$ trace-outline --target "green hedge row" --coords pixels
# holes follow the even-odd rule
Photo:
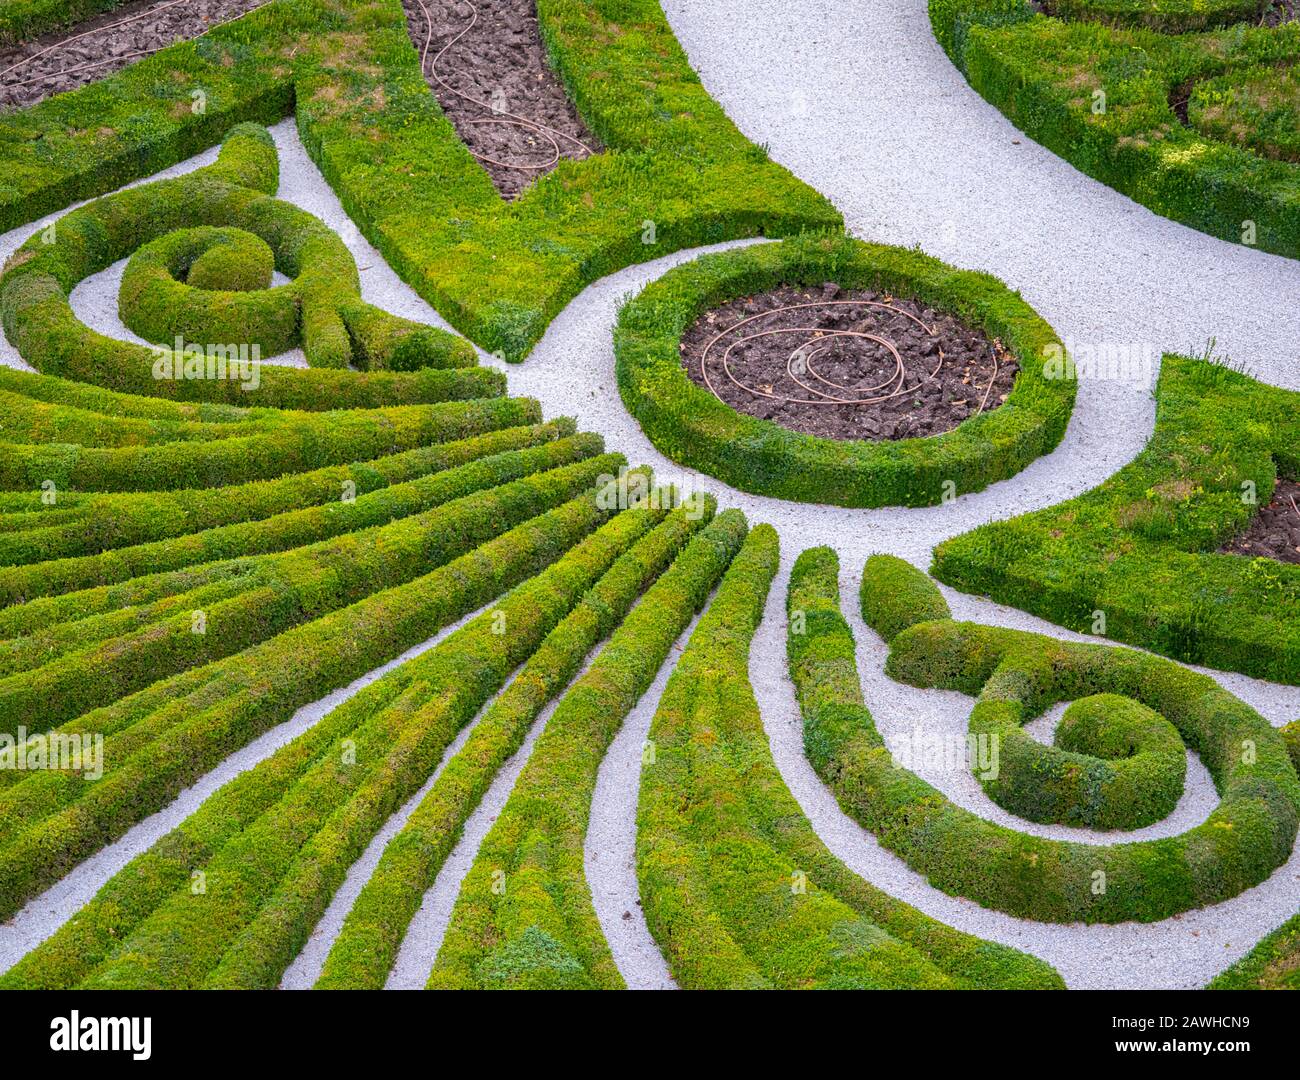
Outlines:
[[[1230,898],[1263,881],[1290,857],[1300,819],[1300,781],[1280,737],[1264,719],[1209,678],[1158,657],[1122,648],[1061,642],[1040,635],[947,620],[921,621],[894,637],[886,670],[891,677],[918,686],[957,690],[1015,712],[1023,723],[1056,702],[1113,692],[1146,704],[1174,725],[1186,745],[1201,756],[1221,796],[1219,805],[1203,824],[1172,838],[1105,846],[1050,840],[996,825],[951,803],[941,792],[895,763],[863,704],[856,670],[852,633],[840,612],[836,557],[830,549],[812,549],[795,564],[789,599],[790,610],[804,611],[806,633],[788,635],[790,666],[803,712],[807,756],[847,812],[938,888],[1010,914],[1048,922],[1154,921]],[[1018,678],[995,678],[1015,666]]]
[[[1250,953],[1214,978],[1205,989],[1213,990],[1259,990],[1300,989],[1300,915],[1296,915],[1260,941]]]
[[[459,729],[468,723],[619,555],[654,523],[656,513],[626,512],[434,648],[410,662],[392,678],[407,688],[395,696],[382,690],[345,704],[356,720],[347,742],[339,741],[267,811],[217,851],[204,867],[206,890],[197,903],[189,888],[180,889],[151,915],[81,985],[90,989],[275,988],[348,871],[375,833],[432,772]],[[382,695],[392,700],[378,709],[373,699]]]
[[[1186,749],[1176,728],[1157,713],[1138,702],[1115,694],[1096,694],[1073,701],[1062,715],[1050,747],[1026,734],[1021,726],[1026,718],[1022,701],[1002,698],[1004,687],[1034,676],[1031,666],[1040,663],[1040,657],[1016,656],[1004,661],[987,682],[970,719],[970,734],[996,739],[1000,750],[996,775],[976,773],[987,795],[1004,808],[1027,820],[1103,830],[1135,830],[1162,820],[1174,810],[1183,792],[1186,770]]]
[[[673,671],[649,732],[654,757],[643,764],[638,821],[638,878],[647,920],[679,985],[688,988],[1061,988],[1061,980],[1048,965],[1022,953],[956,932],[886,895],[851,873],[820,841],[777,772],[749,680],[749,647],[779,562],[778,538],[769,525],[752,530]]]
[[[0,231],[152,174],[211,145],[238,121],[274,122],[295,111],[308,150],[368,239],[418,292],[478,344],[517,360],[529,351],[550,321],[586,285],[623,267],[697,245],[754,235],[792,235],[805,229],[837,227],[842,219],[831,205],[747,140],[706,93],[655,0],[540,0],[537,17],[549,54],[584,118],[609,149],[583,162],[565,162],[507,205],[445,117],[425,81],[398,0],[281,0],[191,42],[178,44],[86,88],[48,100],[0,123]],[[204,110],[194,110],[194,92],[203,92]]]
[[[508,427],[444,443],[437,443],[381,457],[213,489],[195,488],[164,492],[76,495],[62,494],[52,510],[26,515],[0,509],[0,521],[10,528],[0,530],[0,567],[73,558],[256,521],[272,516],[327,505],[352,496],[359,498],[392,485],[407,483],[480,459],[573,436],[577,425],[569,418],[549,422]]]
[[[60,730],[103,733],[105,774],[101,780],[87,781],[78,773],[46,771],[26,777],[4,791],[4,800],[17,799],[35,807],[44,799],[60,804],[0,848],[0,911],[5,917],[144,817],[160,808],[236,749],[293,714],[295,710],[370,671],[545,568],[611,515],[588,493],[519,526],[420,578],[376,594],[218,662],[178,675],[81,717]]]
[[[1051,15],[1064,20],[1089,20],[1120,27],[1141,27],[1172,33],[1183,33],[1227,26],[1246,21],[1258,23],[1270,4],[1269,0],[1051,0],[1049,7]]]
[[[184,669],[213,662],[377,592],[402,585],[595,486],[600,476],[617,470],[625,458],[608,453],[469,494],[385,525],[371,526],[283,553],[265,556],[241,593],[201,610],[204,625],[196,633],[193,612],[181,612],[166,620],[67,654],[33,670],[0,680],[0,711],[7,731],[21,724],[31,729],[62,723]],[[499,459],[478,473],[475,489],[518,471]]]
[[[583,675],[567,692],[547,723],[507,803],[482,844],[462,887],[428,984],[430,989],[471,988],[620,988],[624,985],[595,915],[583,866],[583,846],[599,765],[625,717],[648,687],[696,612],[700,610],[744,540],[748,525],[740,511],[730,510],[717,517],[689,542],[671,567],[652,585]]]
[[[430,443],[457,440],[497,429],[540,422],[541,408],[533,399],[492,397],[411,407],[398,425],[391,411],[370,416],[364,411],[330,413],[334,429],[277,430],[204,442],[102,448],[65,444],[0,444],[0,486],[12,489],[40,489],[49,481],[55,488],[102,492],[181,489],[239,484],[410,449]]]
[[[411,489],[404,485],[319,511],[309,510],[206,534],[198,534],[111,554],[108,566],[102,558],[71,559],[21,568],[41,584],[28,580],[23,587],[74,588],[86,577],[121,579],[142,568],[199,563],[219,571],[206,560],[259,554],[253,547],[272,553],[315,541],[314,547],[291,553],[311,557],[323,550],[320,539],[368,528],[366,539],[383,538],[373,527],[460,500],[459,507],[447,507],[453,518],[469,504],[464,497],[489,489],[601,453],[600,437],[586,434],[550,443],[534,450],[509,452],[436,475]],[[47,622],[38,629],[0,642],[0,676],[41,668],[71,653],[85,658],[104,649],[115,655],[130,653],[140,637],[152,641],[164,633],[164,623],[182,629],[198,610],[208,619],[229,619],[233,601],[245,610],[258,602],[256,592],[269,586],[274,593],[294,591],[282,582],[296,558],[245,562],[248,573],[221,575],[193,589],[163,596],[147,604],[134,604],[77,619],[75,596],[63,593],[60,611],[73,613],[71,621]],[[255,632],[264,633],[272,614],[259,616]],[[271,609],[283,609],[279,595]],[[468,529],[471,536],[482,529]]]
[[[348,501],[337,501],[268,517],[77,558],[63,558],[0,571],[0,601],[75,591],[209,562],[284,551],[425,512],[452,500],[603,452],[603,438],[584,433],[545,443],[536,447],[495,454],[408,482],[390,485]]]
[[[521,672],[477,724],[463,748],[447,764],[438,779],[399,833],[387,845],[376,869],[354,903],[316,983],[316,989],[382,989],[410,925],[426,893],[462,835],[463,826],[506,761],[517,752],[547,703],[563,690],[578,673],[587,654],[617,626],[631,606],[711,516],[713,508],[709,505],[700,516],[678,508],[666,521],[622,556],[549,636]]]
[[[1044,377],[1045,361],[1060,344],[1052,330],[1023,300],[989,275],[957,270],[918,252],[879,246],[828,233],[708,255],[670,271],[622,308],[615,332],[616,373],[624,403],[660,451],[673,460],[746,491],[795,500],[859,507],[931,505],[1011,476],[1057,445],[1068,422],[1075,394],[1075,379]],[[787,284],[819,286],[829,279],[848,289],[872,288],[949,311],[1004,342],[1021,364],[1015,385],[1005,403],[942,435],[893,441],[838,440],[802,434],[737,411],[691,380],[682,365],[681,336],[703,313],[727,301]]]
[[[155,976],[169,985],[198,982],[214,968],[238,933],[246,934],[258,909],[286,911],[271,898],[271,888],[307,864],[305,846],[336,826],[343,805],[355,808],[366,785],[386,780],[375,805],[387,805],[398,778],[407,779],[399,755],[416,747],[428,772],[428,751],[419,744],[435,732],[442,742],[538,643],[595,581],[652,527],[660,514],[634,511],[618,515],[548,568],[439,644],[366,687],[272,757],[224,786],[176,829],[118,873],[70,923],[84,927],[72,952],[58,934],[28,956],[0,985],[74,987],[98,967],[97,979],[122,982],[122,969],[151,950],[160,954]],[[206,954],[178,963],[151,931],[167,918],[152,918],[170,894],[174,899],[197,869],[206,874],[208,889],[183,919],[196,919],[180,940],[198,942]],[[254,840],[253,861],[267,848],[259,879],[231,873],[231,851],[247,849]],[[219,912],[231,920],[224,931],[212,925]],[[285,832],[295,834],[296,843],[284,846]],[[174,862],[178,848],[187,857]],[[164,877],[167,888],[153,888]]]
[[[1156,431],[1138,457],[1094,490],[1050,508],[982,527],[936,546],[932,573],[943,582],[1027,610],[1063,626],[1090,633],[1104,615],[1104,635],[1185,661],[1290,684],[1300,683],[1300,567],[1269,559],[1216,553],[1234,534],[1246,529],[1259,506],[1268,504],[1277,476],[1300,476],[1300,394],[1259,383],[1218,363],[1166,355],[1156,390]]]
[[[975,90],[1005,114],[1016,127],[1086,173],[1158,213],[1232,243],[1246,243],[1275,254],[1300,258],[1300,164],[1272,160],[1251,148],[1268,142],[1269,107],[1252,115],[1250,108],[1237,112],[1232,128],[1198,127],[1198,116],[1189,109],[1190,128],[1181,121],[1172,103],[1204,81],[1300,61],[1300,22],[1273,28],[1244,24],[1197,34],[1167,34],[1143,28],[1118,29],[1092,21],[1066,22],[1036,14],[1026,0],[930,0],[929,13],[935,36]],[[1089,8],[1151,12],[1152,19],[1181,18],[1190,9],[1210,17],[1260,5],[1226,0],[1205,5],[1178,0],[1152,5],[1143,0],[1082,0]],[[1282,105],[1291,120],[1296,112]]]

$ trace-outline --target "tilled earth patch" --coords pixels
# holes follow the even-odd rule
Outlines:
[[[784,287],[731,302],[706,313],[682,335],[682,361],[691,379],[737,410],[804,434],[846,440],[889,440],[935,435],[951,430],[968,418],[998,407],[1010,392],[1019,366],[1002,344],[950,315],[920,303],[867,290],[844,290],[832,282],[817,288]]]

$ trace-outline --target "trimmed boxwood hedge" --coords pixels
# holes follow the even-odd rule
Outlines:
[[[976,90],[1029,136],[1086,173],[1159,214],[1233,243],[1248,243],[1275,254],[1300,258],[1300,164],[1272,160],[1251,149],[1253,138],[1247,129],[1242,144],[1221,140],[1212,125],[1203,131],[1183,124],[1171,103],[1202,82],[1242,71],[1300,62],[1300,22],[1270,28],[1245,23],[1201,33],[1167,34],[1139,27],[1118,29],[1093,21],[1067,22],[1037,14],[1027,0],[929,0],[929,14],[935,37]],[[1119,0],[1114,4],[1082,0],[1091,8],[1186,12],[1185,0],[1152,5],[1144,0]],[[1234,9],[1233,0],[1191,7],[1195,10],[1220,13]]]
[[[0,567],[80,557],[243,523],[365,495],[395,484],[407,483],[475,460],[574,436],[577,425],[568,417],[549,422],[507,427],[447,442],[435,443],[394,454],[242,484],[161,492],[76,495],[65,492],[54,507],[25,515],[6,511],[0,519],[0,544]],[[15,594],[0,584],[0,597]],[[7,579],[0,568],[0,583]]]
[[[523,584],[437,646],[385,677],[394,687],[375,686],[341,706],[355,718],[348,742],[339,741],[268,810],[217,851],[204,867],[206,891],[197,905],[189,888],[178,889],[79,985],[94,989],[274,988],[367,842],[433,770],[460,728],[467,724],[620,554],[656,520],[658,512],[628,511],[597,531],[536,577]]]
[[[1060,625],[1091,634],[1104,614],[1104,635],[1189,662],[1291,684],[1300,683],[1300,567],[1270,559],[1216,553],[1232,535],[1247,528],[1258,507],[1269,502],[1277,475],[1300,476],[1300,393],[1263,385],[1228,367],[1202,359],[1165,356],[1156,389],[1157,410],[1154,434],[1138,458],[1091,491],[1055,506],[977,529],[936,546],[932,573],[941,581],[1029,611]]]
[[[860,507],[933,505],[952,495],[975,491],[1014,474],[1058,444],[1068,422],[1075,394],[1075,379],[1044,377],[1046,350],[1060,344],[1050,327],[1017,295],[987,274],[957,270],[918,252],[863,243],[840,235],[822,234],[704,256],[670,271],[623,307],[615,330],[616,374],[624,403],[659,450],[673,460],[749,492],[796,500]],[[802,434],[737,411],[692,381],[682,366],[680,343],[683,332],[704,312],[726,301],[786,284],[819,285],[831,279],[845,288],[873,288],[947,310],[1002,340],[1022,365],[1007,402],[939,436],[891,441],[834,440]]]
[[[391,811],[399,783],[412,783],[410,756],[421,759],[414,772],[427,771],[460,724],[473,715],[491,692],[603,573],[663,515],[654,510],[619,514],[552,565],[427,652],[399,666],[333,710],[278,753],[224,786],[175,830],[113,877],[68,925],[80,928],[73,951],[59,934],[32,952],[0,982],[0,986],[71,987],[88,978],[140,986],[147,980],[196,984],[222,960],[227,972],[236,956],[249,956],[245,944],[259,912],[278,912],[283,933],[305,935],[341,874],[375,826],[367,817]],[[298,897],[312,903],[312,914],[290,920],[285,885],[320,856],[322,831],[335,829],[345,820],[349,836],[328,860],[330,874]],[[185,915],[180,914],[174,899],[196,869],[208,876],[204,903]],[[202,956],[170,957],[168,941],[149,932],[193,917],[194,922],[178,940],[186,949],[199,942]],[[270,986],[287,963],[268,960],[275,948],[262,934],[261,981]],[[259,861],[259,877],[231,874],[233,851]],[[149,951],[161,961],[152,974],[123,974]],[[174,897],[169,914],[154,916],[169,893]],[[257,854],[279,834],[271,855]],[[172,861],[179,849],[189,857],[178,865]],[[382,785],[369,799],[364,786]],[[219,981],[220,971],[207,975],[207,982]]]
[[[485,713],[460,751],[449,761],[424,799],[385,849],[378,866],[352,906],[316,984],[316,989],[382,989],[410,925],[426,894],[461,837],[465,821],[479,803],[501,767],[517,751],[545,706],[577,675],[586,656],[618,624],[635,601],[673,559],[693,534],[709,521],[713,507],[704,507],[703,515],[680,509],[620,558],[546,640],[498,700]]]
[[[1090,20],[1113,26],[1141,27],[1173,33],[1182,33],[1232,25],[1246,21],[1258,22],[1271,0],[1051,0],[1046,6],[1051,15],[1066,20]]]
[[[688,543],[671,567],[657,580],[556,707],[502,811],[484,841],[462,886],[428,984],[429,989],[531,989],[623,988],[624,984],[596,917],[583,867],[583,847],[599,765],[623,720],[649,686],[677,640],[704,604],[743,542],[749,527],[742,513],[733,509],[720,514]],[[493,885],[504,880],[504,892]]]
[[[611,516],[591,494],[585,494],[520,525],[421,577],[379,592],[217,662],[186,671],[84,715],[57,730],[104,735],[104,776],[96,781],[71,772],[4,773],[18,778],[0,796],[7,807],[26,807],[23,820],[4,812],[0,818],[16,834],[0,843],[0,918],[7,917],[85,858],[123,834],[132,825],[163,806],[235,750],[293,715],[295,710],[374,669],[547,567]]]
[[[122,0],[0,0],[0,47],[32,39],[62,28],[72,26],[97,14],[115,9]]]
[[[0,680],[0,731],[59,724],[184,669],[218,660],[377,592],[404,584],[588,490],[626,461],[621,455],[606,453],[468,494],[418,513],[259,559],[242,592],[203,609],[196,607],[118,637],[91,644],[27,671]],[[477,484],[491,484],[495,473],[510,474],[511,465],[497,459],[479,476]],[[195,632],[193,614],[197,609],[205,616],[202,632]]]
[[[1300,819],[1300,781],[1280,736],[1262,717],[1210,679],[1162,658],[1118,647],[1061,642],[1041,635],[942,619],[919,622],[893,637],[886,673],[911,685],[956,690],[978,698],[976,709],[996,711],[1023,722],[1057,701],[1113,692],[1148,705],[1169,721],[1210,770],[1222,801],[1203,823],[1177,836],[1133,843],[1098,845],[1044,839],[994,824],[950,802],[941,792],[895,763],[861,699],[852,633],[839,610],[838,562],[833,550],[821,548],[802,553],[793,570],[788,610],[803,611],[805,632],[788,635],[790,667],[804,719],[806,753],[845,811],[938,888],[1013,915],[1048,922],[1155,921],[1230,898],[1263,881],[1290,857]]]
[[[891,898],[850,872],[820,841],[782,780],[772,758],[749,678],[749,647],[779,563],[779,541],[772,526],[759,525],[750,533],[670,676],[648,736],[654,757],[643,765],[638,820],[638,878],[647,920],[679,985],[688,988],[933,988],[1063,988],[1060,976],[1040,960],[954,930]]]
[[[305,145],[362,231],[406,281],[468,337],[511,360],[522,359],[552,320],[584,286],[626,266],[692,246],[754,235],[785,235],[842,223],[833,206],[747,140],[704,90],[655,0],[539,0],[537,19],[549,56],[583,117],[608,150],[582,162],[565,161],[507,204],[458,136],[425,83],[399,0],[280,0],[194,40],[173,46],[93,85],[46,101],[0,123],[0,231],[156,172],[213,145],[234,122],[272,123],[295,111]],[[204,92],[204,110],[192,109],[195,90]]]
[[[310,364],[320,367],[472,367],[478,360],[469,343],[442,330],[400,319],[362,303],[357,268],[345,244],[316,217],[272,195],[279,181],[275,146],[265,129],[245,123],[227,133],[216,163],[176,178],[154,181],[100,198],[72,211],[27,241],[7,262],[0,280],[0,320],[19,353],[38,370],[136,393],[255,405],[298,406],[304,397],[334,392],[335,407],[347,405],[349,385],[364,389],[370,376],[348,371],[322,382],[312,372],[263,366],[235,377],[177,377],[177,369],[191,366],[188,357],[97,335],[75,317],[67,297],[79,281],[130,255],[118,304],[126,322],[146,338],[171,346],[178,337],[189,346],[249,349],[263,339],[269,355],[301,342]],[[257,236],[273,250],[276,269],[295,279],[287,286],[253,292],[228,293],[197,289],[177,279],[203,250],[233,228]],[[423,383],[453,392],[477,385],[479,396],[501,391],[500,372],[422,372]]]

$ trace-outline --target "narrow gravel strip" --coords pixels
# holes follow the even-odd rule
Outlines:
[[[283,974],[279,990],[308,990],[314,986],[354,904],[376,869],[387,845],[404,826],[442,774],[448,762],[460,751],[483,716],[499,698],[502,691],[515,677],[517,670],[486,702],[472,720],[461,729],[445,751],[437,767],[418,791],[388,819],[353,865],[298,956]]]
[[[228,782],[266,759],[320,721],[325,715],[401,664],[429,650],[479,614],[495,607],[495,599],[384,665],[320,699],[298,709],[292,717],[238,751],[179,795],[171,804],[134,826],[121,838],[83,862],[51,888],[34,899],[8,921],[0,925],[0,972],[7,971],[24,955],[45,940],[86,904],[115,873],[194,813],[207,798]]]
[[[637,817],[643,753],[663,692],[703,612],[682,633],[652,684],[626,718],[599,769],[584,846],[584,869],[592,894],[594,908],[616,964],[629,989],[677,989],[666,962],[648,928],[640,901],[636,867]]]

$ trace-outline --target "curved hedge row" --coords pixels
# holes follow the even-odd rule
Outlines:
[[[1027,0],[929,0],[929,15],[935,37],[975,90],[1006,115],[1016,127],[1082,171],[1163,216],[1223,239],[1293,258],[1300,258],[1300,164],[1273,160],[1253,150],[1250,124],[1243,122],[1242,143],[1222,141],[1208,131],[1185,126],[1174,106],[1193,86],[1231,72],[1300,62],[1300,22],[1271,27],[1242,24],[1201,33],[1166,34],[1139,27],[1117,29],[1094,21],[1066,22],[1038,14]],[[1167,0],[1067,0],[1052,7],[1062,13],[1083,9],[1116,15],[1115,22],[1144,11],[1156,23],[1168,20],[1170,29],[1193,29],[1202,12],[1207,26],[1260,5],[1252,2]],[[1285,105],[1282,95],[1273,95],[1272,106]]]
[[[638,821],[638,877],[647,920],[680,987],[720,989],[755,988],[1064,988],[1059,976],[1041,960],[949,929],[855,877],[820,841],[777,772],[749,680],[749,646],[779,562],[778,538],[769,525],[751,531],[677,664],[658,706],[649,737],[655,756],[643,766]]]
[[[577,426],[571,418],[560,418],[551,422],[511,426],[379,457],[220,488],[190,488],[163,492],[64,494],[53,507],[32,511],[25,521],[20,511],[2,511],[0,535],[0,567],[69,559],[235,525],[370,494],[396,484],[408,483],[476,460],[573,436]],[[16,595],[11,585],[0,585],[0,598]],[[9,582],[5,571],[0,569],[0,582]],[[31,498],[36,507],[41,507],[38,493]]]
[[[389,485],[368,494],[208,530],[192,531],[167,539],[76,558],[63,558],[0,570],[0,604],[41,595],[71,592],[209,562],[286,551],[339,535],[386,524],[426,512],[451,501],[602,453],[603,438],[585,433],[547,442],[540,446],[495,454],[403,483]]]
[[[234,122],[271,123],[295,112],[305,146],[363,232],[408,283],[465,334],[490,351],[521,360],[552,320],[584,286],[621,268],[693,246],[754,235],[781,236],[842,223],[834,207],[745,138],[703,88],[655,0],[540,0],[537,15],[548,53],[583,117],[610,152],[559,166],[507,205],[447,120],[426,83],[398,0],[339,5],[284,0],[147,58],[95,85],[41,103],[0,126],[0,232],[156,172],[213,145]],[[192,110],[194,89],[204,90],[205,110]],[[39,138],[42,154],[28,152]]]
[[[622,307],[615,332],[617,378],[624,403],[659,450],[673,460],[749,492],[796,500],[860,507],[933,505],[952,495],[976,491],[1014,474],[1057,445],[1065,430],[1074,401],[1075,379],[1044,377],[1045,360],[1060,343],[1051,329],[1023,300],[989,275],[957,270],[918,252],[867,244],[843,236],[817,235],[704,256],[669,272]],[[700,315],[724,302],[784,284],[819,285],[829,279],[846,288],[873,288],[950,311],[1003,341],[1021,364],[1012,393],[999,408],[966,420],[953,431],[932,437],[889,441],[836,440],[802,434],[737,411],[691,380],[681,364],[680,338]]]
[[[1050,0],[1049,14],[1065,20],[1089,20],[1119,27],[1140,27],[1172,33],[1183,33],[1227,26],[1246,21],[1257,23],[1269,6],[1269,0]]]
[[[940,581],[1029,611],[1060,625],[1090,634],[1099,612],[1105,616],[1105,636],[1192,663],[1241,672],[1278,682],[1300,684],[1300,566],[1271,559],[1219,554],[1218,549],[1236,533],[1247,528],[1259,507],[1269,503],[1277,476],[1300,476],[1300,393],[1264,385],[1218,363],[1166,355],[1156,389],[1157,409],[1154,434],[1138,457],[1093,490],[1055,506],[981,527],[936,546],[932,572]]]
[[[857,677],[852,634],[839,609],[836,555],[826,548],[802,554],[792,577],[789,608],[805,612],[806,633],[789,635],[790,668],[798,691],[809,759],[845,809],[884,844],[943,890],[1014,915],[1049,922],[1154,921],[1235,896],[1264,880],[1290,857],[1300,819],[1300,781],[1280,737],[1262,717],[1210,679],[1158,657],[1121,648],[1061,642],[1035,634],[943,620],[920,622],[894,636],[886,672],[911,685],[952,689],[978,697],[976,709],[1023,723],[1054,702],[1110,692],[1137,700],[1163,715],[1205,763],[1220,793],[1220,804],[1204,823],[1178,836],[1126,844],[1098,845],[1048,840],[994,824],[955,805],[925,781],[895,763],[863,705]]]
[[[1300,990],[1300,915],[1297,915],[1265,937],[1247,955],[1213,979],[1206,988],[1210,990]]]
[[[620,514],[441,643],[379,679],[320,720],[331,735],[323,743],[314,729],[294,741],[312,744],[303,768],[286,775],[283,759],[297,756],[293,743],[219,791],[171,835],[118,874],[73,922],[94,923],[108,897],[119,913],[111,934],[85,932],[71,955],[57,937],[32,953],[0,985],[93,985],[123,987],[274,986],[352,862],[389,813],[420,784],[454,736],[521,662],[526,661],[588,591],[663,515],[649,510]],[[154,860],[164,861],[184,837],[202,832],[216,841],[186,869],[202,869],[206,887],[202,904],[194,904],[188,876],[171,882],[170,900],[140,887],[156,876],[135,871]],[[231,797],[235,788],[244,790],[236,810]]]
[[[742,513],[728,509],[694,537],[618,628],[584,675],[566,692],[544,729],[503,810],[484,841],[462,886],[428,985],[430,989],[475,988],[620,988],[624,985],[597,920],[583,868],[583,843],[599,764],[623,720],[652,681],[676,641],[705,602],[743,542],[748,526]]]
[[[402,585],[595,486],[600,476],[615,472],[626,459],[612,454],[593,457],[465,495],[431,509],[258,560],[242,591],[202,609],[196,607],[123,635],[70,652],[41,666],[0,680],[0,711],[7,729],[58,724],[127,695],[171,674],[223,658],[376,593]],[[510,471],[500,460],[487,469],[474,486],[493,483],[493,473]],[[202,613],[202,627],[196,631],[195,611]]]
[[[351,908],[316,985],[316,989],[382,989],[410,925],[425,896],[461,836],[465,822],[507,759],[517,752],[547,703],[563,690],[578,673],[586,656],[625,616],[630,607],[711,516],[712,506],[699,516],[678,508],[666,521],[622,556],[550,635],[511,684],[476,725],[465,745],[449,762],[396,837],[387,845],[376,869]]]
[[[521,524],[425,575],[376,593],[213,664],[188,670],[81,716],[56,730],[63,733],[88,732],[104,735],[104,776],[96,781],[74,772],[5,773],[19,777],[0,796],[8,810],[0,814],[8,830],[23,828],[0,843],[0,917],[8,916],[79,862],[164,805],[236,749],[292,715],[296,709],[369,672],[543,569],[612,515],[589,493]]]

